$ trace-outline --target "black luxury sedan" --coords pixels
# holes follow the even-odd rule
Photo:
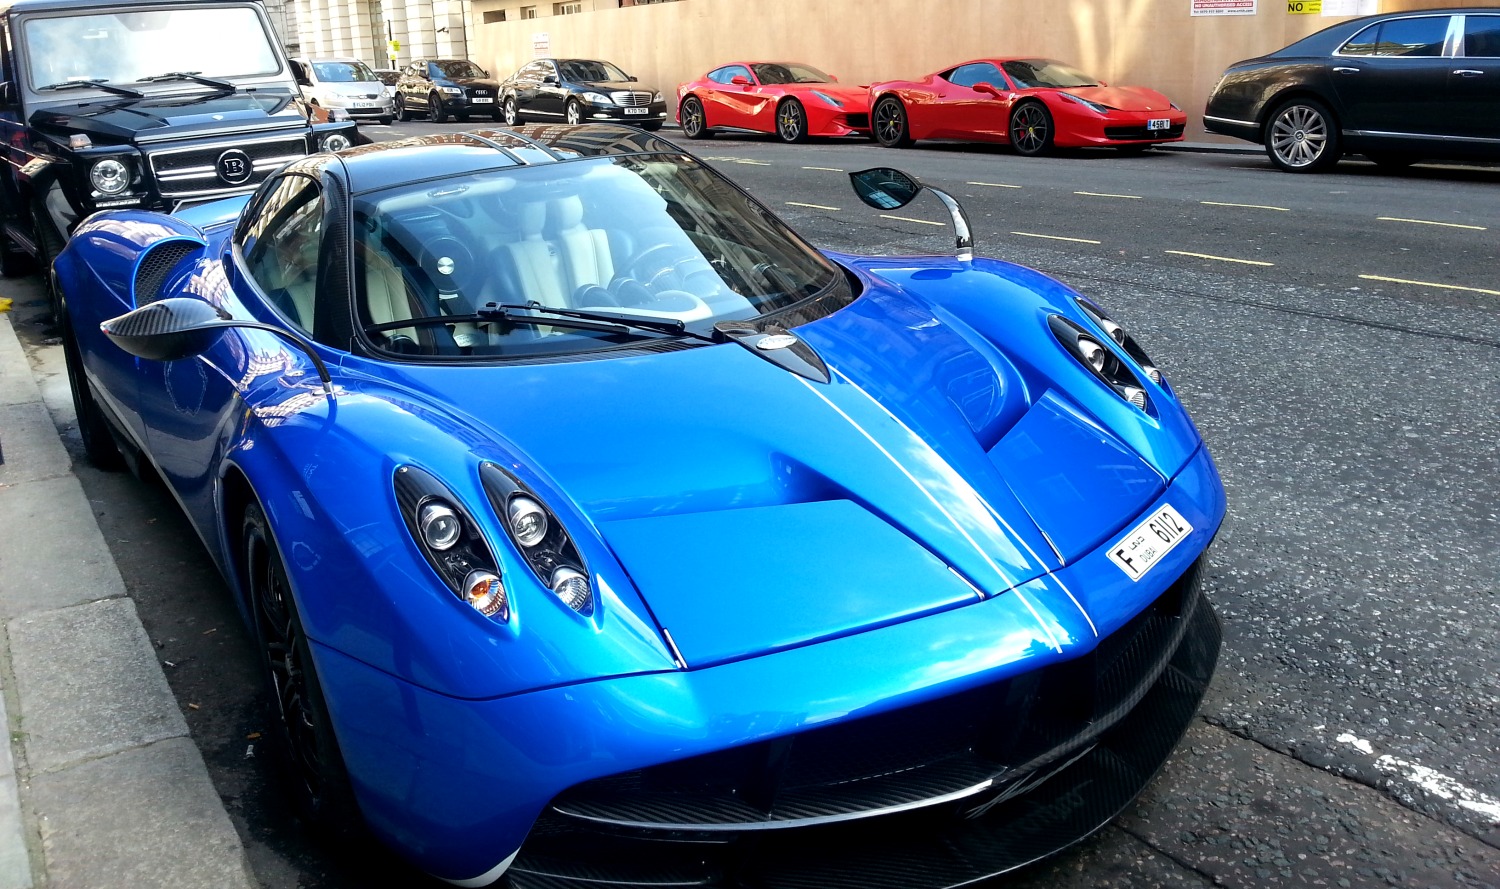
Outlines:
[[[401,120],[410,120],[418,112],[425,112],[432,121],[442,123],[451,115],[461,121],[467,121],[471,115],[499,119],[498,83],[483,69],[466,59],[416,59],[402,71],[394,98],[395,115]]]
[[[1494,7],[1393,13],[1344,21],[1272,53],[1230,65],[1209,98],[1204,119],[1206,130],[1264,144],[1273,163],[1287,172],[1308,172],[1330,168],[1345,152],[1362,154],[1383,167],[1400,168],[1422,159],[1500,159],[1500,9]]]
[[[636,79],[609,62],[600,60],[542,58],[524,65],[500,85],[505,123],[514,126],[526,120],[576,123],[611,122],[634,124],[648,130],[658,130],[668,117],[661,91],[639,85]]]

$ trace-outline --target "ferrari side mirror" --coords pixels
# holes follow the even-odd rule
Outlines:
[[[926,189],[941,201],[950,214],[955,230],[955,256],[961,260],[971,260],[973,255],[973,241],[967,215],[958,202],[944,191],[925,185],[912,176],[894,168],[873,168],[849,174],[855,192],[862,201],[875,209],[890,210],[904,207]]]
[[[751,86],[752,84],[749,78],[742,75],[737,75],[731,78],[731,84],[741,86]]]
[[[980,82],[973,85],[972,89],[978,93],[989,95],[996,98],[1000,97],[1001,93],[999,89],[993,85],[987,82]]]

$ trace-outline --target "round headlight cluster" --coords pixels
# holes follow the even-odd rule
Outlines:
[[[545,539],[549,527],[546,512],[536,500],[523,496],[517,496],[510,501],[508,515],[510,526],[520,544],[527,547],[534,547]]]
[[[464,597],[466,602],[487,617],[496,617],[503,621],[508,619],[508,603],[506,593],[499,576],[489,571],[475,570],[468,575],[464,583]]]
[[[351,139],[346,135],[342,133],[334,133],[324,137],[320,143],[322,151],[334,152],[343,150],[351,147],[352,143]]]
[[[551,589],[565,605],[580,613],[587,611],[591,602],[591,586],[587,578],[579,572],[571,568],[561,567],[555,570],[551,579]]]
[[[454,510],[444,503],[436,501],[424,504],[419,512],[418,525],[424,541],[428,546],[437,551],[445,551],[453,547],[462,536],[462,521]]]
[[[1106,370],[1109,353],[1101,344],[1089,337],[1081,336],[1078,340],[1078,345],[1080,356],[1087,365],[1097,372],[1102,373]]]
[[[577,545],[564,525],[538,495],[507,470],[494,463],[483,463],[480,468],[481,481],[492,506],[502,519],[505,528],[523,560],[537,581],[569,609],[583,615],[592,614],[595,602],[589,570]]]
[[[130,184],[130,171],[126,164],[119,160],[110,157],[97,162],[90,168],[89,175],[91,183],[94,189],[104,195],[116,195],[126,190]]]

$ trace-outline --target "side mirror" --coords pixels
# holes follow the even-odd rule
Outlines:
[[[481,68],[480,70],[483,77],[489,77],[490,73],[485,69]]]
[[[545,74],[542,79],[542,83],[547,84],[554,84],[558,83],[558,77],[553,74]]]
[[[753,85],[750,79],[742,75],[736,75],[731,78],[730,84],[742,86],[749,86]]]
[[[629,82],[638,82],[638,78],[632,75],[628,75],[626,79]]]
[[[993,85],[987,82],[975,83],[972,88],[975,92],[988,95],[997,98],[1001,96],[1000,90]]]
[[[915,177],[893,168],[873,168],[849,174],[855,192],[864,203],[878,210],[890,210],[904,207],[926,189],[940,200],[949,212],[955,228],[955,256],[964,262],[973,258],[973,241],[967,215],[958,202],[944,191],[920,183]]]
[[[1098,80],[1097,86],[1102,87],[1106,87],[1109,85],[1104,81],[1100,80],[1099,82]]]
[[[171,361],[200,355],[212,348],[229,328],[236,327],[269,331],[289,340],[307,354],[317,369],[326,394],[333,396],[331,378],[323,361],[305,340],[285,329],[262,323],[235,319],[223,310],[200,299],[174,297],[153,302],[101,323],[100,328],[122,350],[134,356],[156,361]]]

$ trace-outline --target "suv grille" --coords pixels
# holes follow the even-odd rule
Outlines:
[[[150,152],[148,159],[162,195],[169,197],[185,197],[247,190],[258,184],[271,172],[288,162],[308,155],[305,136],[298,134],[269,139],[220,142],[195,147],[166,149]],[[252,168],[249,178],[238,182],[230,182],[219,177],[218,160],[226,151],[238,149],[250,158]]]
[[[628,107],[636,107],[650,105],[652,96],[651,92],[620,91],[611,93],[611,97],[617,105]]]

